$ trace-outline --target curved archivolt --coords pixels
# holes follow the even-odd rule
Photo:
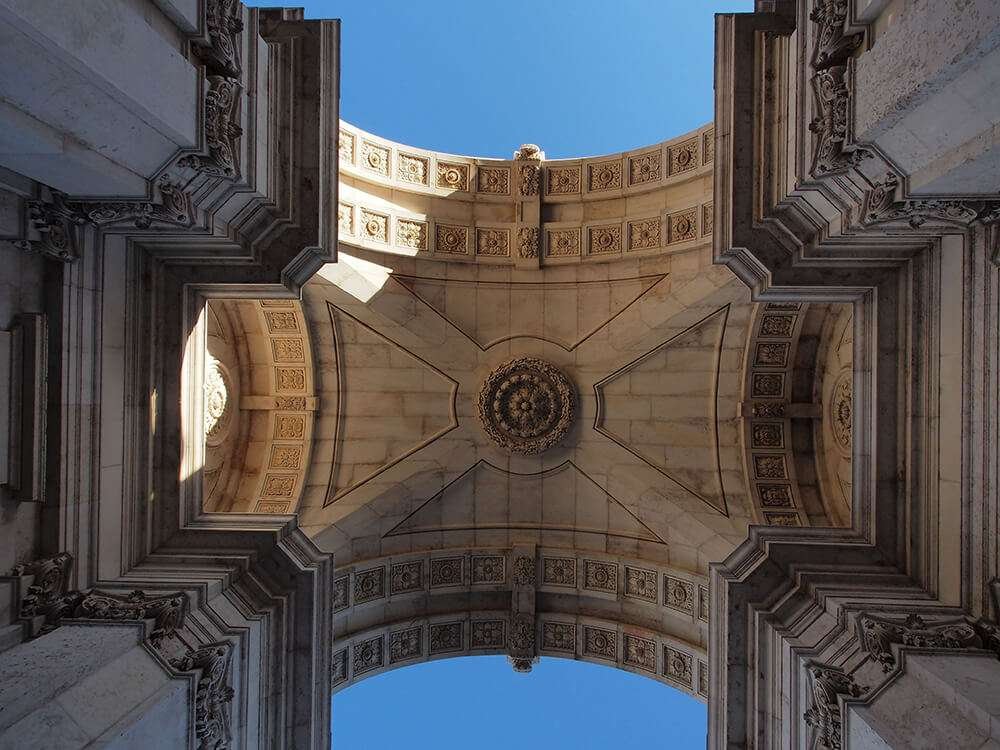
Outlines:
[[[341,121],[339,157],[341,181],[338,210],[340,243],[379,251],[452,261],[527,266],[607,261],[628,256],[644,257],[707,243],[713,227],[712,164],[714,157],[714,128],[708,125],[679,137],[637,150],[583,159],[545,160],[543,152],[521,148],[510,160],[482,159],[422,150],[385,140]]]
[[[332,687],[337,692],[362,679],[403,666],[456,656],[524,653],[588,661],[631,671],[660,681],[705,701],[708,696],[707,638],[708,592],[707,579],[645,562],[607,555],[590,555],[558,549],[539,549],[529,578],[541,607],[527,616],[528,630],[513,626],[527,617],[511,610],[512,594],[527,583],[513,550],[492,549],[450,550],[369,560],[336,571],[334,583],[334,633]]]
[[[294,512],[303,488],[303,478],[309,462],[317,402],[309,330],[298,300],[209,300],[194,336],[204,342],[200,419],[192,420],[202,430],[204,450],[200,467],[204,510],[284,514]]]

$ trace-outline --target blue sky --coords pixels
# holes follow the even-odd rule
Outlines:
[[[714,13],[752,11],[753,0],[367,0],[360,2],[305,0],[307,18],[342,18],[342,118],[368,131],[414,146],[462,154],[508,158],[522,142],[539,143],[550,158],[596,155],[652,144],[696,128],[712,119]],[[333,750],[489,750],[498,749],[597,750],[641,748],[704,748],[707,715],[703,704],[653,680],[607,667],[558,659],[543,659],[529,675],[515,674],[502,656],[448,659],[399,669],[368,679],[338,694],[333,703]]]
[[[648,145],[691,130],[712,119],[714,13],[752,11],[752,0],[366,0],[359,2],[305,0],[307,18],[342,18],[342,117],[365,130],[414,146],[462,154],[507,158],[523,142],[539,143],[550,158],[596,155]]]
[[[333,750],[629,750],[633,748],[675,750],[706,747],[706,707],[691,697],[648,678],[609,667],[563,659],[543,658],[528,675],[515,673],[503,656],[479,656],[443,660],[402,668],[366,679],[337,694],[333,702]]]

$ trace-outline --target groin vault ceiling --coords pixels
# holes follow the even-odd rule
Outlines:
[[[675,675],[656,674],[702,697],[709,564],[723,559],[746,537],[749,524],[845,524],[850,515],[850,306],[771,302],[758,306],[729,268],[713,264],[712,143],[711,127],[634,152],[586,159],[547,161],[541,149],[527,144],[510,161],[432,153],[389,142],[341,123],[338,262],[324,267],[305,285],[301,299],[210,302],[205,341],[207,346],[205,498],[209,509],[290,514],[323,551],[332,552],[339,572],[335,588],[337,688],[388,665],[385,625],[446,612],[480,613],[477,623],[506,631],[515,620],[484,618],[518,589],[514,549],[541,556],[544,585],[576,591],[576,599],[542,598],[539,606],[559,615],[632,623],[675,652]],[[599,648],[578,655],[602,659]]]
[[[752,522],[792,524],[843,522],[849,507],[850,381],[849,310],[836,305],[771,304],[760,310],[728,268],[712,264],[711,127],[627,154],[549,162],[535,145],[522,147],[511,161],[483,160],[426,152],[379,139],[345,124],[341,127],[340,256],[307,284],[301,301],[216,302],[209,305],[207,383],[226,388],[232,407],[206,401],[206,503],[216,509],[298,512],[301,526],[341,564],[418,549],[535,544],[635,555],[703,574],[742,540]],[[840,423],[823,405],[839,395]],[[829,448],[816,462],[815,447]]]

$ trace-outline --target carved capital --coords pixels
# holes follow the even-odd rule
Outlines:
[[[810,707],[803,715],[806,724],[816,730],[817,745],[834,750],[840,750],[843,746],[840,696],[855,697],[861,695],[861,689],[856,683],[852,675],[848,674],[841,669],[816,663],[809,663],[806,667],[809,674],[812,688],[812,699]]]

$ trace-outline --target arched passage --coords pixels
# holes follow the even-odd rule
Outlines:
[[[708,696],[707,656],[708,580],[664,566],[607,555],[539,548],[529,557],[524,549],[479,549],[452,549],[371,560],[338,570],[334,582],[334,632],[333,687],[336,692],[369,677],[407,665],[454,656],[500,654],[530,662],[540,656],[576,659],[621,668],[668,684],[704,701]]]

